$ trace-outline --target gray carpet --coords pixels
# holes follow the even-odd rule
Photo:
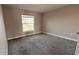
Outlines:
[[[12,55],[74,55],[75,53],[76,46],[77,42],[65,39],[53,36],[44,34],[38,34],[36,35],[30,36],[16,39],[10,40],[8,41],[9,53],[7,54]]]

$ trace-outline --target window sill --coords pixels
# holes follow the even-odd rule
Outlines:
[[[35,31],[26,31],[28,32],[23,32],[24,34],[27,33],[28,34],[29,33],[33,33]]]

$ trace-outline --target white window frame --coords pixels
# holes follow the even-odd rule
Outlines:
[[[22,30],[24,33],[27,32],[33,32],[35,30],[34,26],[35,20],[34,16],[28,15],[21,15],[22,19]],[[24,16],[26,18],[33,18],[33,30],[24,31],[23,26],[23,20]],[[29,23],[27,24],[32,24],[30,23]]]

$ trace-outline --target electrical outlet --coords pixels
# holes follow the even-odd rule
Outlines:
[[[76,32],[76,34],[79,34],[79,32]]]

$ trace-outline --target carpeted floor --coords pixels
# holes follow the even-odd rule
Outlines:
[[[9,46],[9,55],[74,55],[75,53],[76,46],[77,42],[76,42],[69,40],[57,37],[45,34],[39,34],[31,36],[15,39],[11,40],[8,41],[8,46],[9,44],[8,48]]]

